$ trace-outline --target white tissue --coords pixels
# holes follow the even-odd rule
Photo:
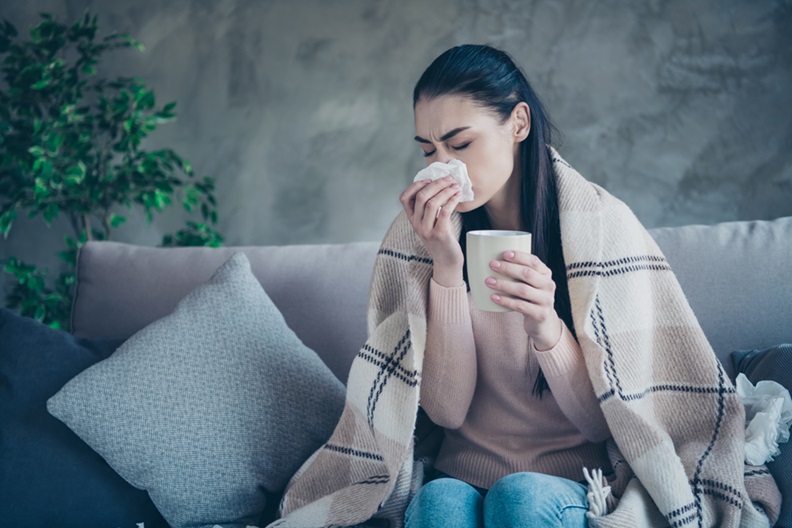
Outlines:
[[[447,163],[435,162],[418,172],[414,178],[414,182],[425,180],[433,181],[449,175],[460,185],[461,191],[461,197],[460,202],[472,201],[475,198],[472,190],[472,183],[469,177],[465,164],[459,160],[455,159]]]
[[[755,387],[742,372],[736,377],[736,390],[745,407],[746,413],[745,451],[745,461],[750,465],[761,465],[772,460],[776,456],[780,454],[779,443],[787,442],[790,437],[790,426],[792,422],[792,399],[788,390],[776,382],[767,380],[759,381]]]

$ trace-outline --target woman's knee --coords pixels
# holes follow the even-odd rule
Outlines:
[[[483,497],[474,487],[460,480],[451,478],[440,478],[429,482],[422,486],[408,507],[405,519],[407,527],[457,526],[464,527],[480,527],[483,509]]]
[[[497,499],[507,499],[511,500],[518,497],[522,500],[533,502],[536,497],[540,497],[547,492],[548,487],[553,486],[557,477],[554,477],[540,473],[513,473],[504,477],[496,482],[489,491],[488,496]]]
[[[465,494],[471,491],[478,493],[473,486],[459,479],[446,477],[442,477],[430,481],[420,488],[420,492],[428,493],[429,494],[460,493]]]
[[[490,526],[520,526],[533,524],[545,526],[573,526],[579,523],[585,527],[585,513],[588,507],[585,487],[578,483],[564,478],[537,473],[526,473],[511,474],[497,481],[488,492],[484,507],[485,525]]]

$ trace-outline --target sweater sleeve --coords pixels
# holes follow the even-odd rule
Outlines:
[[[535,354],[554,397],[562,411],[581,432],[586,439],[592,442],[600,442],[611,436],[605,419],[593,389],[586,367],[581,348],[568,328],[562,320],[562,334],[560,340],[553,348],[545,351],[538,351],[530,339],[531,350]]]
[[[429,304],[426,342],[420,393],[421,405],[434,423],[449,429],[457,429],[464,423],[475,390],[477,371],[475,343],[466,290],[465,286],[446,288],[430,279]]]

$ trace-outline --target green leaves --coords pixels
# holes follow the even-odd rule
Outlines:
[[[53,325],[67,326],[73,283],[73,270],[78,248],[89,239],[110,239],[112,231],[128,221],[128,216],[115,213],[118,206],[143,208],[147,222],[175,202],[194,214],[200,211],[202,223],[188,222],[186,227],[162,240],[169,245],[221,245],[223,237],[210,226],[217,224],[217,217],[213,178],[196,179],[191,164],[171,149],[144,147],[149,135],[160,126],[175,120],[176,102],[158,105],[154,91],[141,79],[130,77],[104,78],[101,73],[102,60],[112,51],[121,54],[130,49],[145,50],[142,44],[128,35],[112,33],[99,38],[97,17],[87,12],[70,26],[62,24],[49,14],[42,14],[40,22],[30,30],[30,39],[21,38],[10,21],[0,22],[0,214],[0,233],[8,239],[18,213],[33,218],[39,214],[49,226],[60,214],[68,218],[76,238],[66,237],[66,248],[57,255],[69,268],[56,278],[47,278],[47,271],[11,258],[2,267],[17,280],[6,305]]]
[[[36,157],[43,157],[45,153],[44,149],[42,147],[38,146],[33,146],[28,149],[29,153]]]
[[[17,211],[14,209],[4,212],[0,217],[0,231],[3,235],[3,237],[7,239],[13,222],[17,215]]]
[[[118,227],[127,221],[128,220],[124,217],[114,213],[109,214],[109,220],[111,227],[116,228]]]
[[[7,298],[8,306],[17,309],[20,315],[31,317],[53,328],[60,329],[67,329],[71,308],[72,291],[76,280],[76,275],[72,272],[62,272],[54,282],[54,287],[47,287],[45,278],[48,274],[48,269],[38,270],[35,265],[28,264],[14,257],[10,257],[2,269],[16,279],[16,283]]]
[[[145,51],[145,46],[140,42],[125,34],[118,36],[123,40],[130,46],[135,48],[142,52]]]
[[[187,227],[183,228],[174,234],[164,235],[162,245],[163,247],[184,246],[197,246],[220,247],[223,243],[223,237],[216,231],[205,224],[187,221]]]
[[[81,184],[86,176],[87,168],[82,160],[78,160],[76,165],[69,167],[66,171],[64,178],[65,183],[69,185],[77,186]]]

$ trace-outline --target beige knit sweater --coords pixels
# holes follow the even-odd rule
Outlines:
[[[552,150],[554,172],[558,188],[561,234],[574,324],[591,384],[614,441],[609,440],[608,453],[616,475],[609,483],[616,498],[607,514],[588,518],[593,528],[658,526],[735,528],[766,526],[777,518],[781,496],[767,468],[744,466],[744,408],[706,339],[676,279],[657,245],[626,205],[595,184],[586,181]],[[304,463],[288,484],[281,506],[283,517],[269,526],[306,528],[354,525],[375,516],[387,518],[393,528],[402,526],[404,510],[421,482],[420,461],[413,462],[413,445],[426,338],[427,306],[432,260],[403,213],[394,221],[380,248],[371,285],[369,309],[369,338],[351,365],[345,408],[331,439]],[[453,216],[455,227],[461,229],[460,215]]]

